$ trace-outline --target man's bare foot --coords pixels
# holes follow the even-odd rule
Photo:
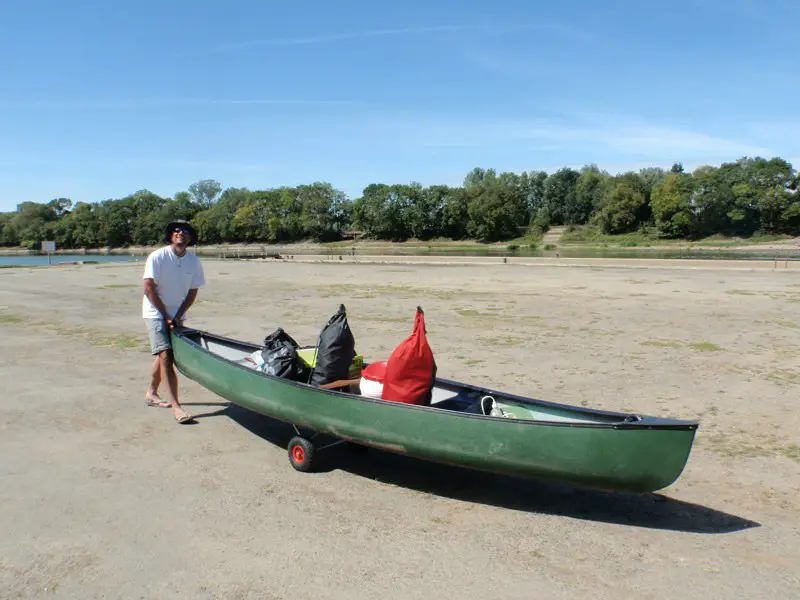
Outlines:
[[[186,413],[183,409],[178,407],[173,407],[173,413],[178,423],[185,423],[189,422],[193,420],[193,418],[190,414]]]
[[[149,391],[145,393],[146,406],[167,408],[171,406],[171,403],[163,400],[157,395],[159,394]]]

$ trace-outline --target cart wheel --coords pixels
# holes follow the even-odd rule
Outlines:
[[[290,441],[288,445],[288,454],[290,462],[296,471],[306,472],[310,472],[314,455],[314,446],[312,442],[303,437],[295,436]]]

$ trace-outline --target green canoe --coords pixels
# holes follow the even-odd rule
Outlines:
[[[611,491],[650,492],[667,487],[678,478],[686,465],[698,424],[693,422],[587,409],[531,399],[440,378],[435,379],[431,406],[419,406],[382,400],[334,389],[325,389],[267,375],[248,363],[248,356],[261,347],[195,329],[173,329],[172,337],[175,362],[180,373],[234,404],[293,425],[299,434],[289,442],[289,460],[298,471],[310,470],[315,448],[312,437],[301,435],[298,427],[341,440],[436,462],[503,474],[546,479]]]

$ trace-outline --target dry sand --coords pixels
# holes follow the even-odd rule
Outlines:
[[[341,301],[346,304],[359,351],[373,360],[384,358],[410,331],[416,304],[423,305],[440,374],[555,401],[701,421],[696,445],[679,482],[655,495],[613,495],[458,470],[371,450],[362,456],[339,446],[325,454],[321,473],[301,474],[290,468],[284,448],[292,429],[234,406],[181,376],[182,398],[198,417],[197,425],[178,426],[167,410],[144,407],[143,397],[150,360],[140,311],[142,263],[0,269],[0,375],[5,391],[0,410],[0,598],[397,598],[800,598],[800,412],[798,408],[800,329],[800,268],[773,269],[772,263],[701,263],[605,261],[481,265],[228,262],[205,260],[208,281],[190,317],[193,326],[257,342],[279,325],[303,343],[310,343]]]

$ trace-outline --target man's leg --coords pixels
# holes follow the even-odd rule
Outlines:
[[[147,319],[146,321],[151,347],[151,352],[154,358],[151,368],[150,384],[148,389],[145,394],[146,401],[151,406],[157,406],[167,408],[172,406],[171,402],[162,400],[158,393],[158,389],[162,380],[162,367],[160,354],[170,348],[169,334],[166,325],[162,319]]]
[[[167,383],[168,395],[175,418],[180,421],[184,421],[191,418],[180,405],[178,397],[178,380],[174,365],[172,349],[163,351],[159,355],[161,370],[161,376]]]
[[[162,380],[161,371],[161,361],[158,355],[154,359],[151,369],[151,376],[150,385],[144,397],[151,403],[165,408],[171,406],[170,402],[162,400],[158,393],[158,389]]]

